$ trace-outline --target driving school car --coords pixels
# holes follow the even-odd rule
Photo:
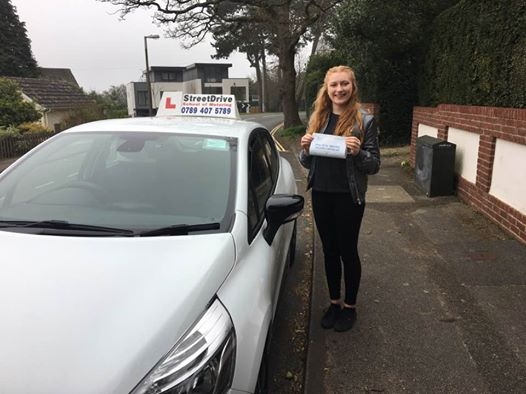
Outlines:
[[[54,136],[17,161],[0,175],[0,314],[0,391],[7,393],[228,393],[264,392],[266,388],[266,356],[280,288],[286,269],[295,255],[295,220],[303,208],[303,198],[296,194],[295,179],[289,163],[279,155],[269,132],[260,124],[236,120],[235,100],[211,107],[207,101],[187,102],[179,93],[164,95],[159,117],[107,120],[79,125]],[[197,117],[181,116],[191,108],[197,108]],[[212,117],[217,107],[223,118]]]

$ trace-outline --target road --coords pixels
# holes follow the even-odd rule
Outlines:
[[[283,113],[256,113],[252,114],[241,115],[242,120],[253,121],[260,123],[266,127],[270,130],[283,121]]]

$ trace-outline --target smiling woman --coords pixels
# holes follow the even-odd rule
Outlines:
[[[328,329],[333,328],[337,331],[346,331],[352,328],[356,319],[356,305],[361,276],[361,263],[358,251],[358,239],[365,206],[368,176],[377,173],[380,167],[380,154],[378,140],[378,128],[374,117],[362,109],[358,99],[358,90],[353,70],[347,66],[339,66],[328,69],[323,84],[319,90],[306,134],[301,139],[302,150],[299,158],[302,165],[309,169],[308,180],[308,187],[312,189],[312,206],[317,228],[322,242],[330,301],[321,321],[322,328]],[[332,137],[339,136],[343,154],[339,156],[320,155],[315,148],[315,136],[320,134]],[[341,289],[342,275],[345,286],[343,293]]]

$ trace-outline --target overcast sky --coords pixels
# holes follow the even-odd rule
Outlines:
[[[113,5],[92,0],[11,0],[21,21],[25,23],[34,56],[40,67],[70,68],[78,82],[87,91],[95,90],[101,92],[112,86],[139,80],[145,67],[144,36],[157,33],[162,37],[158,40],[148,40],[148,56],[150,66],[184,66],[194,63],[221,62],[230,63],[229,76],[234,78],[251,77],[256,73],[249,66],[244,54],[236,53],[228,59],[216,60],[210,58],[214,51],[210,44],[202,44],[190,50],[184,50],[175,39],[164,38],[164,32],[153,23],[151,17],[153,11],[141,10],[129,15],[123,22],[119,18],[118,8]]]

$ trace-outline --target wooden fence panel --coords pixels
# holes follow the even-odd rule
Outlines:
[[[0,160],[17,157],[21,156],[42,142],[54,135],[53,133],[25,133],[27,134],[15,136],[17,135],[0,136]]]

